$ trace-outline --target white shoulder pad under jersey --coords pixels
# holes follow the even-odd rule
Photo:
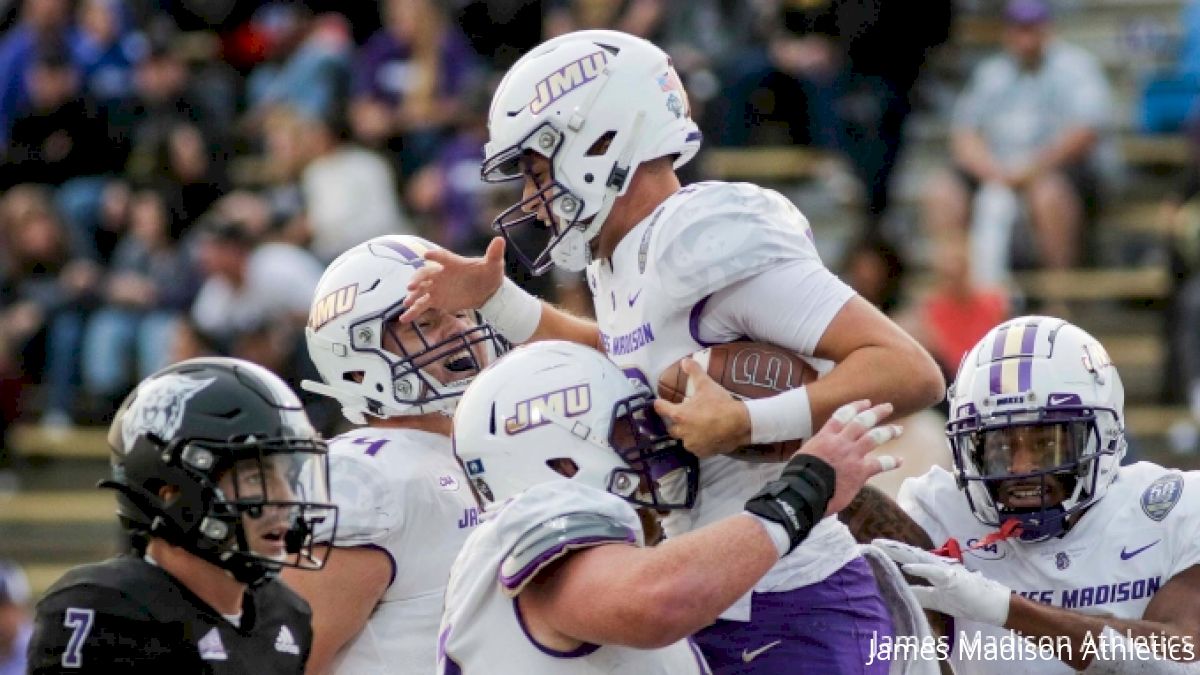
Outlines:
[[[644,650],[615,646],[585,645],[571,652],[560,652],[534,643],[526,629],[516,598],[529,580],[545,569],[546,564],[574,550],[612,543],[642,546],[644,536],[636,513],[630,505],[611,494],[563,480],[536,485],[487,515],[484,523],[469,537],[451,571],[438,640],[438,674],[485,673],[500,675],[550,672],[568,675],[614,672],[655,674],[703,674],[709,672],[697,648],[686,639],[662,649]]]
[[[1123,467],[1104,498],[1090,508],[1065,535],[1038,542],[1007,540],[977,549],[965,548],[993,531],[976,520],[951,474],[936,467],[923,476],[905,481],[897,498],[901,505],[928,532],[936,545],[953,536],[964,546],[963,565],[1001,583],[1028,599],[1084,613],[1108,613],[1124,619],[1140,619],[1156,592],[1174,576],[1200,562],[1200,543],[1196,523],[1200,522],[1200,473],[1166,469],[1151,463],[1141,462]],[[1023,645],[1003,629],[959,620],[951,658],[957,673],[998,673],[1011,671],[1011,665],[995,658],[988,646]],[[1037,673],[1070,673],[1074,671],[1058,660],[1033,654],[1022,657],[1022,669]]]
[[[342,435],[330,441],[330,477],[332,498],[339,508],[336,547],[368,547],[387,554],[393,565],[393,579],[363,630],[347,644],[335,661],[333,671],[339,675],[391,672],[429,673],[436,659],[436,632],[449,569],[470,532],[479,521],[477,506],[447,437],[415,430],[382,428],[361,428]]]
[[[686,186],[668,202],[659,222],[651,231],[648,254],[655,262],[663,291],[674,300],[685,305],[692,304],[720,289],[752,276],[781,261],[819,259],[808,221],[795,205],[775,191],[747,183],[704,182]]]

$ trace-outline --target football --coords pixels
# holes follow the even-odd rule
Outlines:
[[[742,341],[708,347],[689,356],[717,383],[738,399],[755,399],[771,396],[816,380],[819,374],[802,358],[789,350],[768,343]],[[801,440],[746,446],[728,454],[731,458],[753,462],[771,462],[784,461],[800,447]],[[657,387],[658,396],[672,402],[680,402],[693,392],[693,386],[684,370],[681,359],[662,372]]]

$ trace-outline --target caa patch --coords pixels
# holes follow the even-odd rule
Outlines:
[[[979,548],[973,548],[980,539],[972,538],[967,541],[967,546],[962,549],[964,553],[983,560],[991,560],[991,561],[1003,559],[1006,555],[1007,550],[1003,542],[995,542]]]
[[[1154,521],[1162,521],[1180,500],[1184,486],[1184,482],[1182,476],[1178,474],[1168,474],[1158,479],[1147,488],[1143,493],[1140,500],[1143,512]]]

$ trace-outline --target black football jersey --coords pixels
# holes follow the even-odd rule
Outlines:
[[[73,569],[50,588],[37,606],[35,628],[28,650],[29,673],[36,675],[55,673],[150,673],[171,675],[252,673],[257,675],[302,674],[312,641],[311,612],[308,604],[277,579],[246,591],[240,625],[233,625],[164,570],[132,554]]]

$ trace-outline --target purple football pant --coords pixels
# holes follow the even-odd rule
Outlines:
[[[693,636],[715,675],[728,675],[813,673],[823,675],[886,675],[890,663],[876,659],[870,666],[872,638],[892,635],[891,619],[869,564],[858,557],[821,582],[789,591],[753,594],[751,622],[720,620]]]

